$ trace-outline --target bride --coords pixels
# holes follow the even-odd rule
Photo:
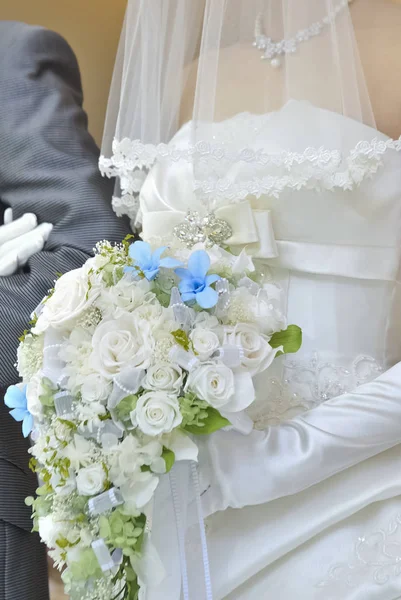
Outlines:
[[[213,593],[209,587],[189,506],[186,535],[189,590],[174,578],[175,530],[160,499],[153,516],[155,544],[171,569],[161,585],[148,590],[146,599],[285,600],[395,600],[401,597],[401,331],[399,274],[401,241],[401,142],[393,140],[400,135],[398,57],[401,8],[389,0],[219,0],[130,0],[114,75],[106,123],[101,170],[119,179],[113,204],[117,214],[128,214],[145,240],[170,241],[174,226],[181,226],[187,211],[217,212],[224,206],[234,235],[225,242],[236,252],[245,246],[264,270],[265,277],[281,285],[288,321],[301,325],[305,343],[295,358],[276,360],[274,370],[258,380],[258,401],[250,413],[255,427],[248,436],[234,429],[213,435],[203,445],[199,465]],[[247,204],[246,220],[238,208]]]

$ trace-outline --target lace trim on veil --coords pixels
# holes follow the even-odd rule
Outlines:
[[[277,197],[286,189],[351,190],[376,173],[382,164],[382,157],[389,150],[401,151],[401,137],[397,140],[390,139],[382,140],[375,138],[369,141],[360,141],[346,156],[338,150],[309,147],[302,152],[285,151],[279,152],[267,152],[262,149],[248,147],[239,132],[244,131],[249,138],[249,131],[253,130],[256,139],[263,130],[265,119],[254,115],[242,114],[231,120],[231,127],[219,129],[218,141],[199,141],[194,144],[177,145],[173,143],[145,144],[138,140],[114,140],[111,158],[101,156],[99,162],[100,171],[105,177],[119,177],[121,196],[113,198],[113,206],[118,215],[127,214],[133,219],[138,209],[137,197],[148,172],[157,161],[196,163],[196,175],[194,181],[194,190],[198,192],[201,200],[208,202],[212,200],[215,205],[241,201],[250,195],[257,197],[265,195]],[[217,138],[206,127],[206,138]],[[239,164],[241,169],[232,169]]]

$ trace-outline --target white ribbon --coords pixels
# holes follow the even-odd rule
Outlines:
[[[185,546],[185,526],[183,522],[181,505],[182,499],[180,496],[175,473],[175,469],[173,468],[169,475],[171,494],[173,503],[176,525],[176,530],[180,562],[181,580],[183,600],[190,600],[189,591],[188,573]]]
[[[197,465],[193,460],[191,463],[191,469],[192,481],[194,488],[195,498],[201,542],[204,574],[205,589],[206,595],[206,600],[213,600],[212,587],[210,571],[210,567],[207,544],[205,527],[202,508],[201,500],[199,479]]]
[[[253,210],[248,200],[236,204],[232,204],[218,208],[214,212],[216,218],[226,221],[232,229],[233,235],[224,242],[229,246],[241,248],[246,247],[248,253],[258,258],[276,258],[278,254],[272,223],[271,210]],[[179,211],[156,211],[143,214],[143,239],[164,238],[166,232],[173,231],[174,227],[182,223],[186,217],[186,213]]]
[[[169,353],[169,357],[170,361],[177,364],[182,368],[189,372],[193,370],[199,363],[199,361],[193,353],[187,351],[179,345],[174,345],[171,349]]]
[[[45,333],[44,337],[43,360],[42,372],[43,376],[47,378],[56,386],[61,386],[66,377],[65,372],[65,362],[59,358],[59,350],[64,346],[64,340],[62,334],[56,330],[49,328]]]
[[[119,403],[125,397],[136,394],[140,387],[143,379],[146,373],[144,369],[133,367],[127,367],[121,371],[118,375],[114,377],[112,392],[108,400],[107,406],[109,410],[113,410]]]

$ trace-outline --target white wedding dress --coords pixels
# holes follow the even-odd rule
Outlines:
[[[250,126],[257,133],[254,143],[271,151],[284,147],[304,153],[305,158],[259,168],[259,173],[275,175],[263,185],[280,188],[280,193],[263,195],[257,200],[248,197],[254,208],[270,211],[279,257],[265,260],[266,269],[285,291],[288,321],[302,326],[305,341],[299,354],[275,362],[274,369],[258,379],[258,402],[251,412],[256,428],[283,428],[299,414],[315,410],[323,403],[336,403],[341,395],[376,377],[401,361],[401,303],[399,281],[401,237],[401,158],[398,145],[371,128],[337,114],[291,100],[281,111],[264,116],[240,115],[218,125],[229,139],[247,137]],[[215,600],[395,600],[401,596],[401,445],[401,373],[395,369],[394,396],[381,414],[378,397],[377,430],[371,407],[351,403],[335,413],[346,431],[354,432],[356,457],[361,446],[377,445],[366,460],[354,459],[350,449],[349,468],[337,468],[335,450],[332,465],[316,456],[320,428],[318,422],[306,430],[295,453],[284,446],[274,448],[282,473],[283,489],[276,489],[275,499],[264,504],[216,513],[207,520],[207,534]],[[180,211],[196,207],[192,166],[186,161],[160,162],[155,163],[142,188],[139,204],[144,222],[152,223],[152,214],[159,211]],[[248,174],[249,164],[243,160],[229,176],[237,199],[246,197],[240,179]],[[286,472],[297,460],[296,452],[304,457],[311,453],[313,474],[301,460],[300,481],[293,480],[293,470],[287,479]],[[178,148],[188,144],[188,124],[177,133],[171,143]],[[344,148],[342,160],[330,160],[327,151],[304,151],[305,147],[320,149]],[[192,564],[201,563],[201,557],[195,545],[188,556]],[[196,576],[203,578],[201,567]]]

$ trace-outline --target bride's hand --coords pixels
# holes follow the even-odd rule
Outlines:
[[[401,402],[400,398],[401,362],[373,381],[361,386],[356,390],[326,402],[305,414],[285,423],[262,431],[254,431],[249,435],[242,435],[234,431],[219,431],[202,442],[199,460],[200,479],[203,509],[205,516],[230,507],[236,508],[264,503],[302,491],[401,442]]]
[[[9,276],[16,272],[18,268],[25,265],[31,256],[43,249],[44,245],[48,238],[53,226],[48,223],[37,224],[37,219],[35,215],[31,213],[27,213],[17,220],[13,221],[12,209],[8,208],[4,214],[4,224],[0,226],[0,276]]]

